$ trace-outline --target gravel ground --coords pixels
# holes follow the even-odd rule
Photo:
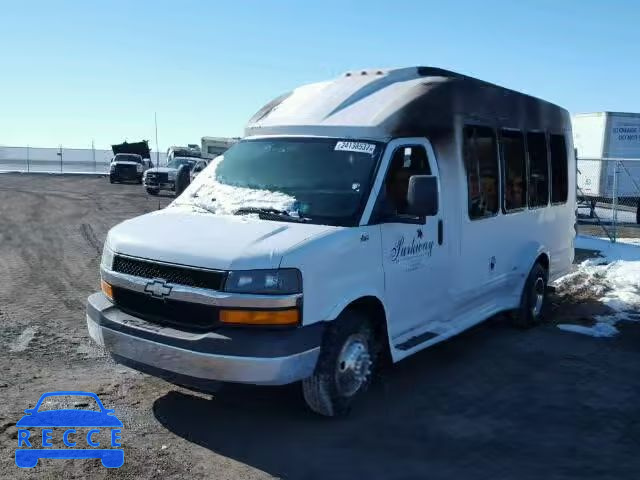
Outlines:
[[[639,360],[640,324],[619,325],[623,334],[611,339],[596,339],[560,331],[554,322],[589,323],[595,314],[606,313],[606,308],[590,298],[553,297],[551,322],[529,331],[514,330],[501,316],[386,370],[353,416],[340,420],[318,418],[305,409],[297,385],[272,388],[224,385],[214,396],[193,393],[114,364],[92,345],[85,328],[84,301],[98,286],[99,253],[107,230],[119,221],[166,205],[171,198],[148,198],[139,185],[109,185],[105,178],[44,175],[0,174],[0,279],[0,380],[0,478],[176,478],[257,479],[277,477],[299,479],[385,478],[398,479],[640,479],[640,364]],[[16,422],[43,392],[66,389],[94,391],[123,421],[124,466],[118,470],[105,470],[97,460],[41,460],[34,470],[17,469],[12,460],[17,443]]]

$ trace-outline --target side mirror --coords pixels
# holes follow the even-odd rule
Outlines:
[[[423,217],[436,215],[439,209],[438,200],[438,186],[437,177],[425,175],[412,175],[409,180],[407,199],[408,205],[408,214]]]

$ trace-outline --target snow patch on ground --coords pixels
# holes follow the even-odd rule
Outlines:
[[[593,327],[588,327],[580,325],[568,324],[559,324],[556,326],[562,330],[587,335],[594,337],[610,337],[614,336],[618,333],[618,329],[610,323],[598,322]]]
[[[37,331],[37,327],[30,327],[32,326],[26,328],[10,346],[9,349],[10,352],[21,352],[27,349],[28,345],[34,338]]]
[[[279,192],[274,192],[267,190],[237,187],[223,184],[216,180],[216,170],[223,156],[219,156],[206,167],[174,202],[169,207],[179,208],[191,211],[205,211],[222,215],[232,215],[239,209],[244,207],[265,208],[270,208],[283,211],[293,211],[297,199],[289,195]]]
[[[601,257],[587,260],[578,265],[576,270],[555,282],[558,294],[563,295],[569,295],[579,298],[583,296],[595,298],[613,310],[613,314],[596,316],[596,325],[590,327],[577,325],[561,324],[557,326],[563,330],[585,334],[597,337],[611,337],[618,333],[615,324],[620,321],[640,321],[640,251],[640,246],[625,244],[613,244],[606,240],[593,237],[578,236],[575,243],[576,248],[595,250],[600,252]]]

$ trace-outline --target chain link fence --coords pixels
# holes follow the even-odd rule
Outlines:
[[[0,146],[0,172],[66,173],[81,174],[108,174],[110,162],[114,153],[110,150],[90,148],[85,149],[57,147],[53,148]],[[158,161],[161,166],[166,164],[166,154],[152,152],[152,160],[154,164]]]
[[[577,217],[579,233],[607,237],[614,243],[622,238],[640,238],[640,158],[577,158],[577,194],[578,206]]]

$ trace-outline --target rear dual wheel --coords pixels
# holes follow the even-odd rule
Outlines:
[[[540,262],[536,262],[529,274],[524,286],[522,294],[519,308],[512,313],[512,319],[515,325],[519,327],[526,328],[542,323],[546,317],[547,305],[547,293],[548,271]]]

